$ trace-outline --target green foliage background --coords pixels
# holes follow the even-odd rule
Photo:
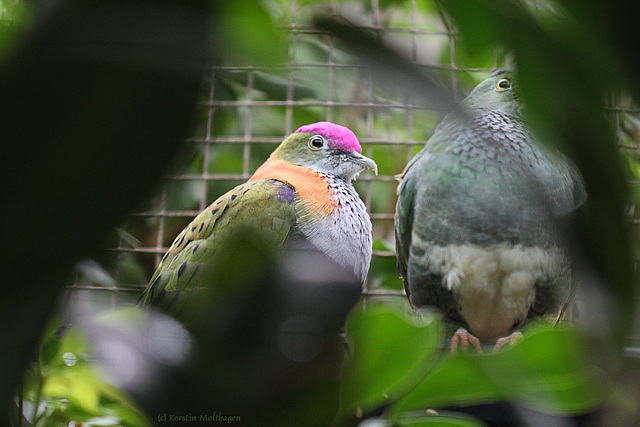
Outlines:
[[[605,319],[585,323],[586,327],[533,325],[522,342],[500,353],[451,355],[441,351],[444,332],[438,316],[415,319],[401,294],[393,256],[392,221],[387,217],[375,218],[375,252],[367,289],[373,293],[354,310],[345,327],[348,344],[336,424],[355,425],[363,415],[377,413],[376,425],[483,425],[477,419],[455,412],[425,413],[426,409],[507,401],[548,414],[568,417],[600,411],[602,419],[630,425],[639,420],[637,360],[623,357],[624,348],[639,341],[629,338],[638,292],[629,266],[638,253],[637,230],[622,220],[622,211],[637,223],[640,123],[637,107],[639,84],[630,77],[631,64],[620,60],[624,46],[615,49],[614,22],[597,19],[598,6],[543,1],[411,1],[407,0],[351,1],[256,0],[219,2],[211,12],[212,28],[211,43],[222,65],[207,75],[189,140],[154,197],[142,203],[102,245],[112,249],[78,265],[72,286],[65,294],[66,301],[88,300],[90,309],[115,309],[132,304],[152,273],[161,251],[201,208],[248,177],[263,162],[285,134],[300,125],[330,118],[353,129],[364,143],[364,152],[378,162],[380,180],[365,177],[356,184],[373,214],[391,214],[395,208],[395,176],[428,137],[444,113],[427,98],[420,101],[432,108],[417,108],[409,114],[401,108],[367,110],[351,105],[368,101],[400,106],[408,101],[357,67],[310,67],[303,72],[291,73],[291,64],[348,64],[358,61],[348,42],[314,31],[293,32],[291,24],[310,29],[316,16],[330,10],[362,18],[366,34],[386,45],[399,46],[410,60],[433,65],[419,70],[434,76],[459,99],[494,69],[507,64],[515,64],[522,75],[525,98],[537,116],[550,121],[549,138],[574,158],[584,173],[594,212],[577,231],[597,277],[594,294],[611,298],[611,304],[603,309]],[[73,421],[89,425],[150,425],[153,421],[129,397],[112,385],[92,359],[90,344],[80,326],[62,327],[64,316],[51,321],[16,399],[14,412],[24,414],[23,425],[59,425]],[[20,1],[0,1],[0,16],[3,26],[0,54],[9,55],[21,30],[27,32],[36,15]],[[411,52],[407,34],[378,31],[383,28],[416,28],[433,33],[428,49]],[[257,142],[246,148],[236,137],[249,134]],[[334,108],[318,104],[315,100],[331,100]],[[409,144],[376,143],[388,141],[413,141]],[[587,298],[587,310],[599,301]],[[376,99],[359,98],[370,91]],[[266,105],[258,108],[246,107],[250,103]],[[285,102],[300,102],[290,109]]]

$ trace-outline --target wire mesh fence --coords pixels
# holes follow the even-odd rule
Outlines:
[[[288,63],[279,66],[261,67],[246,64],[224,63],[210,67],[198,107],[197,124],[192,135],[186,141],[187,149],[175,168],[167,175],[156,196],[129,217],[109,252],[118,258],[112,281],[78,280],[73,291],[110,292],[108,303],[113,305],[122,300],[130,301],[140,293],[176,235],[202,210],[219,196],[247,179],[286,136],[302,125],[323,120],[331,121],[347,126],[355,132],[363,147],[363,153],[378,162],[379,176],[363,173],[355,184],[371,215],[375,243],[371,271],[363,294],[368,298],[391,298],[406,304],[400,280],[395,273],[395,256],[393,248],[393,219],[397,181],[394,177],[429,138],[444,113],[428,104],[399,98],[376,82],[365,67],[341,48],[338,41],[309,24],[309,19],[317,10],[317,5],[282,1],[277,12],[288,49]],[[456,49],[456,36],[433,2],[413,1],[382,3],[374,0],[369,3],[327,3],[322,12],[338,11],[361,29],[390,45],[402,49],[412,61],[439,75],[461,97],[493,70],[508,65],[505,55],[497,52],[481,67],[471,67],[463,54]],[[607,109],[617,127],[621,149],[636,155],[635,134],[640,127],[640,111],[616,100]],[[640,215],[631,209],[631,220],[637,230]],[[633,341],[640,346],[640,338]]]

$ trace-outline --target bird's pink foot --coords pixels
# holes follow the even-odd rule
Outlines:
[[[516,331],[509,335],[510,336],[499,338],[496,342],[496,343],[494,347],[494,351],[496,351],[506,345],[512,345],[516,343],[522,339],[524,335],[520,332]]]
[[[459,345],[464,353],[468,350],[470,344],[474,347],[477,352],[482,352],[482,348],[479,339],[471,334],[464,328],[459,328],[454,334],[451,339],[451,345],[450,347],[452,352],[456,352]]]

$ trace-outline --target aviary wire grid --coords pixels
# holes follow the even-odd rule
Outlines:
[[[347,126],[355,132],[363,147],[363,153],[379,163],[379,176],[364,172],[357,180],[356,187],[369,210],[374,228],[375,245],[370,276],[364,290],[364,299],[383,298],[407,304],[398,278],[384,276],[395,262],[393,247],[393,220],[397,182],[394,177],[424,144],[444,114],[436,109],[388,97],[355,59],[341,50],[337,41],[304,22],[316,9],[290,1],[286,13],[290,20],[283,27],[289,51],[287,64],[268,68],[226,63],[211,67],[198,109],[200,125],[186,142],[189,148],[182,168],[167,175],[159,193],[150,203],[131,215],[116,246],[109,250],[141,267],[148,279],[175,237],[197,214],[223,193],[246,180],[284,138],[298,127],[313,121],[326,120]],[[472,68],[457,63],[456,36],[436,12],[425,12],[425,6],[416,0],[400,2],[384,8],[373,0],[368,7],[341,9],[342,3],[328,2],[327,8],[352,16],[359,26],[385,42],[402,48],[412,61],[437,73],[450,84],[453,93],[467,93],[471,88],[469,76],[476,75],[475,80],[481,80],[495,69],[504,66],[504,59],[496,55],[486,67]],[[110,294],[107,303],[113,307],[122,301],[130,302],[145,288],[144,274],[133,275],[123,271],[115,271],[115,282],[108,286],[78,281],[72,288],[73,293],[106,291]],[[618,123],[617,114],[639,114],[635,108],[618,108],[613,103],[608,109]],[[621,142],[620,147],[635,149]],[[640,346],[640,337],[633,344]],[[630,219],[636,225],[640,220]]]

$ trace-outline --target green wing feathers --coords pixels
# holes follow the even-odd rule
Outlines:
[[[225,249],[231,236],[241,234],[248,235],[275,247],[281,246],[296,223],[293,189],[281,181],[264,179],[249,182],[238,186],[222,196],[196,217],[176,238],[162,260],[141,298],[142,303],[150,303],[175,312],[188,300],[191,292],[183,292],[215,287],[217,283],[211,283],[212,272],[225,254]]]

